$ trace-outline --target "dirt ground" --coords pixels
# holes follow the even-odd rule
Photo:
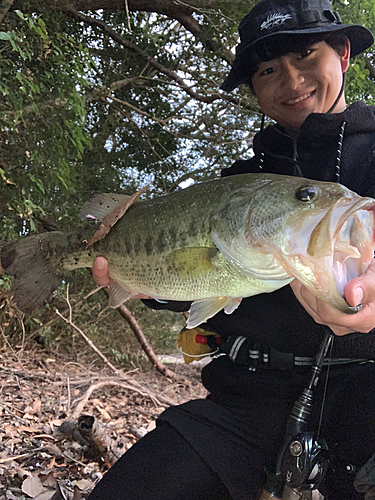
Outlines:
[[[24,348],[17,353],[8,348],[0,353],[0,500],[77,500],[85,498],[112,463],[143,435],[154,427],[157,416],[170,404],[178,404],[193,398],[206,396],[199,378],[200,366],[171,363],[176,358],[167,359],[169,369],[184,377],[185,381],[176,381],[161,375],[154,368],[115,373],[96,359],[82,355],[82,359],[68,359],[66,355],[47,353],[34,344],[30,349]]]

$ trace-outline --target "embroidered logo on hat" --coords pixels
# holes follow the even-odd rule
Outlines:
[[[279,25],[283,24],[287,19],[291,19],[293,17],[289,14],[284,15],[280,13],[274,13],[276,14],[269,15],[265,21],[260,25],[260,30],[268,29],[273,27]]]

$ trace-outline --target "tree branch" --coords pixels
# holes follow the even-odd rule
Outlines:
[[[8,11],[13,3],[14,0],[0,0],[0,23]]]
[[[72,321],[71,316],[71,310],[69,305],[69,308],[70,312],[69,319],[64,317],[58,310],[57,308],[55,312],[58,316],[69,325],[73,327],[83,338],[86,342],[91,348],[115,374],[119,374],[120,372],[101,352],[93,343],[83,332],[83,331],[76,326]]]
[[[147,356],[152,363],[159,372],[163,375],[175,380],[190,384],[190,383],[186,378],[176,374],[170,370],[164,365],[161,363],[153,351],[152,348],[148,342],[132,313],[123,304],[116,309],[122,317],[127,321],[139,343]],[[103,291],[108,295],[106,290]]]
[[[92,392],[97,389],[105,385],[117,385],[140,393],[144,396],[148,396],[156,403],[160,405],[159,400],[166,404],[173,405],[174,403],[171,399],[161,395],[157,397],[150,391],[137,382],[127,377],[113,365],[110,362],[83,332],[83,331],[74,324],[72,320],[72,310],[67,292],[66,300],[68,304],[69,318],[62,316],[60,312],[56,309],[56,314],[64,321],[78,332],[90,347],[119,378],[126,381],[129,385],[119,382],[110,381],[110,384],[106,381],[99,382],[93,386],[90,387],[80,404],[79,403],[73,413],[75,417],[80,413],[87,402]],[[151,356],[155,357],[158,365],[161,365],[146,340],[136,321],[133,316],[131,325],[134,332],[134,324],[138,329],[136,336],[139,342],[142,340],[145,346],[149,351]],[[165,370],[163,374],[175,380],[183,381],[190,385],[190,381],[186,380],[184,377],[180,377],[172,372],[162,365]],[[132,314],[123,306],[119,306],[125,309],[126,316],[132,316]],[[141,345],[143,349],[145,349],[142,344]],[[153,363],[156,367],[158,369],[155,363]],[[145,351],[148,356],[149,354]]]
[[[218,94],[205,95],[195,92],[192,86],[189,86],[178,74],[161,64],[153,57],[136,45],[125,39],[103,21],[91,17],[78,12],[74,7],[69,7],[65,12],[88,25],[99,27],[111,37],[111,38],[122,46],[130,50],[139,55],[148,63],[158,71],[177,83],[181,90],[185,91],[190,97],[200,102],[211,104],[219,99],[235,105],[236,106],[240,106],[245,109],[254,110],[254,104],[250,103],[243,103],[243,100],[235,98],[224,93]],[[138,76],[135,80],[137,81]]]
[[[184,3],[174,0],[127,0],[127,7],[124,0],[67,0],[58,2],[55,0],[43,0],[43,7],[55,10],[62,10],[68,5],[80,11],[114,10],[124,11],[128,10],[132,12],[140,11],[160,13],[168,16],[174,18],[175,13],[183,11],[190,14],[197,10],[206,9],[206,10],[214,8],[216,0],[184,0]],[[28,0],[27,4],[37,11],[41,4],[40,0]],[[25,0],[15,0],[15,8],[21,8]],[[232,2],[232,0],[220,0],[223,2]]]
[[[177,83],[179,87],[189,95],[189,96],[198,101],[209,104],[219,99],[223,99],[224,96],[220,94],[204,95],[195,92],[192,87],[185,83],[185,81],[178,74],[161,64],[153,57],[136,45],[125,39],[103,21],[88,16],[79,12],[74,7],[65,8],[65,12],[88,25],[98,27],[102,29],[106,33],[115,41],[124,47],[140,56],[152,66],[160,72],[164,74]]]
[[[172,406],[175,404],[171,399],[166,397],[162,395],[157,396],[151,391],[142,386],[137,387],[132,383],[127,383],[116,380],[107,380],[101,381],[91,385],[77,404],[72,414],[72,418],[76,419],[81,413],[88,402],[93,392],[100,389],[104,387],[112,386],[117,387],[139,393],[141,395],[144,397],[149,397],[156,405],[161,406],[166,404]]]

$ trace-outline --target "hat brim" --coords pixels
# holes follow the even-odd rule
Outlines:
[[[365,27],[358,25],[332,25],[328,28],[327,26],[321,25],[309,28],[299,29],[295,30],[291,29],[269,34],[257,39],[256,41],[241,48],[241,43],[238,47],[238,51],[231,70],[228,76],[221,85],[221,89],[228,92],[233,90],[241,84],[247,83],[249,72],[248,65],[244,64],[250,53],[258,44],[267,39],[275,38],[280,38],[284,36],[293,36],[334,32],[343,34],[348,37],[351,45],[351,52],[350,57],[354,57],[363,52],[374,43],[374,38],[371,32]]]

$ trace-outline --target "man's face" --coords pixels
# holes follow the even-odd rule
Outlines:
[[[310,45],[303,53],[290,52],[283,56],[266,62],[261,62],[252,80],[255,94],[261,109],[265,114],[277,122],[287,130],[298,130],[306,118],[311,113],[324,113],[328,111],[335,101],[340,91],[342,83],[342,73],[346,71],[349,65],[350,49],[349,41],[338,53],[324,41]],[[345,98],[343,95],[333,112],[342,112],[345,108]]]

